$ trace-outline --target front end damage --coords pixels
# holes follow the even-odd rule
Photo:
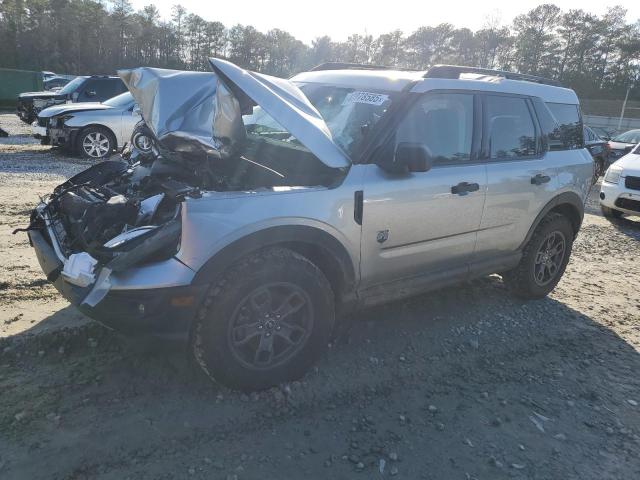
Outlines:
[[[177,72],[143,68],[120,73],[140,107],[144,118],[155,138],[153,151],[147,155],[130,146],[120,159],[101,162],[61,184],[33,210],[27,231],[44,273],[65,298],[89,316],[124,332],[152,332],[158,334],[186,334],[208,285],[192,284],[197,268],[181,260],[182,225],[189,222],[187,203],[209,201],[218,192],[236,192],[250,196],[258,191],[275,191],[282,186],[330,186],[344,177],[346,161],[331,143],[328,130],[320,132],[323,138],[308,148],[286,131],[287,124],[294,122],[300,131],[300,123],[290,111],[283,116],[276,106],[279,100],[265,101],[258,108],[270,113],[278,126],[275,130],[254,132],[243,123],[243,115],[252,115],[257,104],[248,92],[222,73]],[[285,91],[306,118],[320,125],[320,115],[293,85],[278,85],[281,94]],[[269,81],[269,77],[260,78],[261,88]],[[300,132],[302,136],[313,137],[309,132]]]
[[[120,330],[132,332],[154,329],[166,334],[184,333],[200,299],[203,288],[189,286],[194,272],[176,259],[181,237],[181,205],[186,197],[197,198],[200,194],[199,188],[180,180],[151,174],[152,164],[138,164],[132,167],[125,161],[107,161],[88,169],[56,188],[32,213],[28,234],[44,273],[65,298],[91,317]]]

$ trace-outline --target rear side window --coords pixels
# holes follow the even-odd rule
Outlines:
[[[535,125],[526,100],[520,97],[498,96],[491,95],[486,97],[486,106],[485,121],[487,126],[489,143],[488,150],[492,159],[513,159],[537,156],[537,142]]]
[[[578,105],[546,102],[546,105],[555,121],[555,128],[548,133],[549,145],[551,150],[570,150],[583,148],[584,144],[583,126]]]
[[[469,161],[471,156],[473,129],[473,94],[437,93],[423,96],[412,108],[400,124],[396,133],[396,144],[401,142],[422,143],[428,148],[435,164],[452,164]]]
[[[89,98],[94,97],[94,101],[105,100],[113,97],[121,92],[119,80],[111,79],[92,79],[85,84],[83,93]],[[92,92],[95,94],[90,94],[87,92]]]

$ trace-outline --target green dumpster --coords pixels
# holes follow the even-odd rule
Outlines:
[[[20,93],[32,91],[39,91],[43,90],[43,81],[42,72],[0,68],[0,107],[4,107],[15,108],[17,98]]]

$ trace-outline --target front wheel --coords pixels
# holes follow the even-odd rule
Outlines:
[[[574,235],[573,227],[567,217],[553,213],[546,216],[539,224],[523,251],[523,255],[520,262],[516,268],[502,275],[504,283],[516,296],[527,299],[536,299],[544,297],[553,290],[562,277],[571,254]]]
[[[110,156],[112,152],[116,147],[115,139],[111,133],[105,129],[100,127],[90,127],[83,130],[78,136],[77,147],[82,156],[85,158],[96,160],[101,160]]]
[[[225,385],[243,390],[259,390],[301,377],[327,347],[334,323],[334,298],[329,282],[320,270],[306,258],[290,250],[282,248],[272,248],[252,254],[232,267],[211,288],[195,323],[192,334],[192,349],[196,360],[207,375]]]

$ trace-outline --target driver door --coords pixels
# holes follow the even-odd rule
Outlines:
[[[421,95],[398,126],[394,141],[396,145],[402,142],[422,143],[429,151],[433,164],[430,171],[391,175],[372,163],[366,166],[363,196],[363,209],[361,247],[361,284],[363,296],[367,297],[367,288],[374,297],[379,287],[404,280],[416,285],[440,277],[465,278],[468,272],[468,264],[474,251],[478,230],[480,226],[487,185],[486,165],[477,160],[481,132],[473,125],[479,125],[479,101],[473,94],[441,92]]]

